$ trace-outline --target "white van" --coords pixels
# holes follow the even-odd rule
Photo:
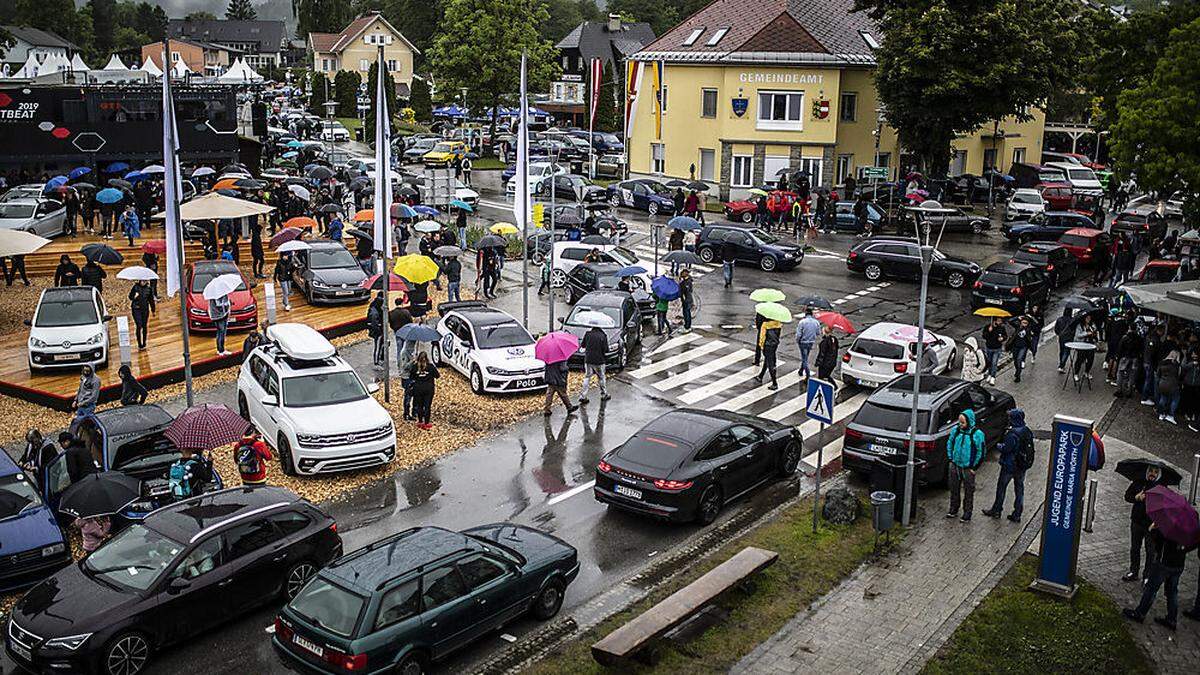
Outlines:
[[[1091,168],[1069,162],[1049,162],[1045,166],[1057,169],[1063,172],[1071,186],[1074,195],[1079,196],[1097,197],[1103,195],[1103,186]]]

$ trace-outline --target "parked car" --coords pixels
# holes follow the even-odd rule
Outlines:
[[[364,384],[353,367],[346,362],[324,336],[305,324],[284,323],[270,326],[267,330],[265,342],[246,356],[238,374],[237,393],[239,411],[260,433],[267,444],[275,447],[283,472],[288,475],[311,475],[351,470],[390,463],[396,455],[396,435],[391,416],[371,395],[379,387]]]
[[[842,358],[841,374],[844,383],[872,387],[879,386],[901,375],[912,372],[916,365],[917,327],[893,322],[881,322],[872,325],[857,336]],[[935,374],[945,373],[953,369],[957,360],[957,346],[952,338],[926,331],[924,335],[924,348],[922,356],[922,373]]]
[[[660,182],[648,179],[632,179],[613,184],[608,187],[608,198],[613,207],[622,206],[645,211],[652,216],[662,213],[670,214],[674,208],[674,203],[671,190]]]
[[[1002,224],[1001,230],[1005,237],[1011,241],[1022,244],[1032,241],[1056,241],[1069,230],[1080,227],[1091,228],[1095,226],[1090,218],[1082,214],[1069,211],[1049,211],[1033,215],[1028,220],[1008,221]]]
[[[0,543],[0,594],[21,589],[38,582],[70,563],[71,555],[66,546],[66,539],[51,508],[42,500],[36,480],[32,479],[4,452],[0,452]]]
[[[992,448],[1002,439],[1008,424],[1008,412],[1016,405],[1011,395],[1003,391],[945,376],[922,376],[917,401],[918,412],[915,441],[915,455],[926,462],[916,474],[916,479],[920,484],[940,483],[946,480],[948,470],[946,440],[961,413],[969,409],[975,413],[977,428],[984,432],[986,448]],[[856,473],[870,474],[875,463],[883,457],[907,454],[912,404],[913,375],[905,375],[890,382],[871,394],[856,413],[845,429],[842,450],[843,466]]]
[[[107,366],[110,335],[108,323],[112,318],[107,312],[104,301],[99,292],[91,286],[48,287],[41,292],[32,318],[23,322],[29,327],[28,346],[28,364],[31,371],[79,366],[86,363],[101,368]]]
[[[189,264],[185,273],[185,281],[187,289],[186,302],[190,330],[201,332],[215,332],[216,327],[209,315],[209,301],[203,297],[203,292],[208,283],[222,275],[233,274],[241,277],[241,283],[228,297],[230,304],[228,330],[251,330],[257,326],[257,306],[249,281],[241,270],[234,262],[223,260],[198,260]]]
[[[365,302],[370,299],[370,291],[363,286],[366,276],[356,259],[341,243],[328,240],[306,240],[311,248],[293,253],[293,281],[304,294],[309,304],[329,303],[333,304]]]
[[[0,196],[0,203],[16,200],[25,199],[40,199],[44,197],[45,191],[45,183],[36,183],[34,184],[25,184],[11,187]]]
[[[861,231],[854,213],[855,201],[847,200],[841,200],[828,205],[824,219],[820,224],[820,228],[829,230],[852,232],[856,233]],[[867,202],[867,217],[873,233],[880,233],[888,223],[887,213],[874,203]]]
[[[66,216],[66,212],[62,203],[56,200],[42,197],[18,198],[0,202],[0,229],[25,231],[46,238],[52,238],[62,234]]]
[[[1133,236],[1138,236],[1150,240],[1158,239],[1166,236],[1167,222],[1158,212],[1155,206],[1145,205],[1126,209],[1112,219],[1109,230],[1113,237],[1123,233]]]
[[[723,506],[772,479],[790,476],[795,472],[802,452],[803,438],[795,427],[756,416],[716,410],[677,409],[665,413],[647,424],[618,447],[606,453],[598,463],[593,491],[596,500],[614,507],[674,522],[696,521],[707,525],[715,520]]]
[[[1181,265],[1181,261],[1176,259],[1155,259],[1147,262],[1140,271],[1136,279],[1138,283],[1162,283],[1174,281],[1177,273]]]
[[[991,223],[988,217],[966,212],[960,208],[950,207],[948,213],[925,216],[919,211],[902,207],[899,211],[899,231],[906,233],[916,232],[915,223],[918,219],[926,218],[930,221],[932,230],[940,232],[944,222],[945,231],[952,232],[964,232],[981,233],[991,228]]]
[[[1045,203],[1045,211],[1070,211],[1076,204],[1075,196],[1069,184],[1065,183],[1042,183],[1037,187]]]
[[[153,653],[209,631],[254,608],[281,598],[292,599],[319,568],[341,555],[342,545],[334,521],[308,502],[280,487],[232,488],[188,499],[155,511],[142,522],[122,530],[81,561],[68,566],[31,589],[12,609],[5,650],[18,666],[34,672],[66,672],[111,675],[137,675],[150,669]]]
[[[565,284],[568,302],[574,304],[578,299],[595,291],[608,290],[621,290],[620,280],[616,275],[623,265],[611,262],[585,263],[574,266],[567,275]],[[649,275],[636,275],[628,278],[627,285],[635,303],[641,312],[641,319],[648,319],[653,317],[655,298],[649,291]]]
[[[321,125],[320,138],[325,141],[342,142],[348,142],[350,139],[350,132],[339,121],[322,120]]]
[[[554,243],[554,266],[551,272],[550,282],[553,287],[560,288],[565,285],[567,276],[577,265],[581,264],[592,254],[598,263],[612,263],[622,267],[639,265],[648,270],[652,270],[653,262],[644,263],[631,251],[623,247],[609,244],[585,244],[579,241],[563,241]],[[641,288],[649,289],[651,281],[648,273],[642,273],[631,278],[631,282],[638,284]]]
[[[440,140],[436,138],[420,138],[407,147],[403,152],[401,156],[401,163],[406,164],[421,163],[425,155],[433,150]]]
[[[753,264],[768,272],[775,271],[787,271],[793,269],[803,261],[804,253],[801,247],[784,243],[776,237],[758,228],[748,228],[731,224],[707,225],[700,231],[697,242],[697,254],[704,263],[720,262],[725,243],[731,243],[738,262]]]
[[[850,271],[864,274],[869,281],[877,281],[885,277],[914,280],[920,279],[921,263],[919,247],[914,239],[895,237],[872,237],[856,244],[849,252],[847,258],[847,267]],[[930,271],[930,280],[944,284],[954,289],[962,288],[978,277],[981,271],[979,265],[961,258],[949,256],[935,249],[932,256]]]
[[[425,154],[421,158],[424,165],[429,167],[438,166],[449,166],[455,161],[465,156],[469,150],[466,144],[461,141],[446,140],[438,142]]]
[[[757,211],[757,204],[751,200],[748,199],[744,200],[733,200],[723,203],[723,212],[728,220],[736,222],[741,222],[749,224],[755,222]]]
[[[1070,185],[1075,196],[1098,197],[1103,196],[1103,186],[1092,169],[1073,162],[1047,162],[1046,167],[1060,170],[1065,176],[1067,181]]]
[[[606,362],[618,368],[625,368],[630,356],[641,343],[641,323],[643,315],[632,293],[612,289],[587,292],[576,300],[570,314],[562,320],[562,329],[581,339],[591,328],[577,322],[582,312],[597,312],[610,318],[614,326],[603,329],[607,339]],[[580,349],[569,360],[569,365],[583,367],[585,349],[581,343]],[[586,265],[576,267],[576,272],[585,269]]]
[[[1013,194],[1005,208],[1005,220],[1026,220],[1036,214],[1044,212],[1047,208],[1047,204],[1040,190],[1033,188],[1019,188]]]
[[[543,183],[553,176],[568,174],[568,168],[558,163],[551,163],[547,161],[535,161],[528,164],[528,172],[529,188],[531,196],[541,193]],[[511,197],[515,196],[516,186],[516,181],[512,179],[515,174],[515,168],[511,172],[507,169],[501,179],[505,181],[505,190],[506,196]]]
[[[550,199],[551,185],[554,185],[554,197],[560,201],[585,203],[605,200],[607,196],[606,190],[586,177],[573,174],[562,174],[542,182],[539,187],[538,194],[539,198],[546,200]]]
[[[309,673],[388,672],[407,675],[430,672],[432,663],[526,614],[545,621],[559,613],[566,590],[579,572],[578,554],[572,546],[552,535],[522,525],[499,523],[456,532],[433,527],[410,528],[348,554],[325,567],[278,613],[271,642],[276,653],[288,669]]]
[[[609,132],[595,132],[590,132],[591,143],[597,151],[605,153],[622,153],[624,150],[624,144],[618,136]],[[585,130],[575,130],[570,134],[587,139],[590,133]]]
[[[1035,188],[1042,184],[1069,184],[1063,171],[1057,168],[1044,166],[1040,164],[1028,163],[1013,163],[1008,173],[1014,178],[1014,188]]]
[[[1058,243],[1068,249],[1075,257],[1079,265],[1091,265],[1096,259],[1101,249],[1106,249],[1111,243],[1111,236],[1107,233],[1097,229],[1081,227],[1069,230],[1059,237]]]
[[[623,154],[617,154],[607,153],[597,156],[595,174],[598,177],[617,179],[624,177],[625,161]]]
[[[1033,242],[1020,246],[1009,262],[1028,265],[1042,272],[1049,282],[1051,288],[1057,288],[1065,282],[1073,281],[1077,276],[1078,262],[1073,254],[1064,246],[1058,243],[1046,242]]]
[[[1049,296],[1050,284],[1042,271],[1029,265],[1010,262],[997,262],[989,266],[975,283],[971,295],[971,310],[983,307],[997,307],[1008,311],[1014,315],[1024,314],[1034,305],[1044,306]]]
[[[448,364],[467,378],[475,394],[519,392],[545,389],[545,363],[535,357],[534,339],[528,330],[507,313],[475,301],[439,304],[440,319],[436,327],[440,337],[432,349],[432,361],[437,365]]]

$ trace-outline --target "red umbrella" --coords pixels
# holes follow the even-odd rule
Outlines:
[[[281,230],[270,239],[270,247],[276,248],[284,243],[300,238],[302,234],[302,230],[293,227],[289,227]]]
[[[814,317],[824,324],[834,329],[838,329],[848,333],[853,333],[857,332],[855,328],[848,318],[839,313],[830,311],[815,312]]]
[[[184,410],[167,428],[164,435],[178,447],[205,450],[231,444],[243,437],[249,423],[237,413],[220,404],[205,404]]]
[[[166,251],[166,244],[165,240],[159,239],[155,239],[144,242],[141,248],[143,252],[158,255],[163,255]]]
[[[390,273],[389,278],[389,291],[399,291],[406,292],[410,289],[404,279],[394,273]],[[363,281],[361,285],[364,288],[372,290],[381,290],[380,274],[374,274]]]
[[[287,220],[283,224],[285,228],[306,229],[311,230],[317,228],[318,224],[313,218],[306,216],[297,216]]]

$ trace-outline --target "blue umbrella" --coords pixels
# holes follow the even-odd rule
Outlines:
[[[439,340],[440,336],[437,330],[418,323],[409,323],[394,331],[398,340],[404,341],[435,342]]]
[[[47,181],[44,187],[44,191],[50,191],[59,187],[67,183],[69,180],[67,176],[60,175],[52,178]]]
[[[125,180],[132,182],[136,182],[147,178],[148,176],[140,171],[135,170],[128,173],[124,176]]]
[[[644,268],[637,265],[627,266],[619,270],[616,274],[617,277],[632,277],[641,274],[646,274],[648,271]]]
[[[294,148],[298,148],[303,147],[303,143],[297,140],[292,140],[287,142],[285,147]]]
[[[417,205],[412,207],[412,209],[415,213],[424,215],[435,216],[439,214],[439,212],[436,208],[424,205]]]
[[[393,218],[414,218],[418,215],[411,207],[406,204],[400,203],[394,203],[391,208],[391,214]]]
[[[74,180],[79,178],[87,174],[91,173],[92,169],[88,167],[81,166],[75,168],[68,174],[70,179]]]
[[[240,193],[236,190],[232,189],[224,188],[216,190],[217,194],[229,197],[240,197]]]
[[[291,159],[298,156],[298,152],[294,151],[289,151],[282,154],[282,157],[286,159]]]
[[[105,170],[108,173],[117,173],[128,170],[130,166],[127,162],[117,162],[110,163]]]
[[[99,191],[95,197],[96,201],[105,204],[114,204],[120,202],[123,198],[123,194],[120,190],[113,188],[106,188]]]
[[[455,199],[450,202],[449,205],[456,208],[469,212],[473,212],[473,208],[467,203],[461,200]]]
[[[696,230],[701,229],[701,225],[698,220],[689,216],[675,216],[668,221],[667,226],[671,228],[683,231]]]
[[[679,297],[681,292],[679,285],[675,280],[665,276],[659,276],[652,281],[651,290],[656,297],[669,301],[673,300]]]

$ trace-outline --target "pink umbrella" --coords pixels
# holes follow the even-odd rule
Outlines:
[[[1190,547],[1200,543],[1200,516],[1182,495],[1160,485],[1146,491],[1145,503],[1147,514],[1165,538],[1185,547]]]
[[[303,233],[299,228],[291,227],[285,227],[272,237],[270,241],[270,246],[274,248],[279,246],[287,242],[300,238]]]
[[[535,357],[547,364],[557,363],[566,360],[579,349],[579,341],[577,337],[564,331],[555,331],[545,335],[538,340],[535,346]]]
[[[401,291],[406,292],[410,289],[404,279],[394,273],[389,273],[389,291]],[[380,279],[381,275],[377,273],[364,280],[361,285],[364,288],[372,290],[381,290],[382,284]]]

